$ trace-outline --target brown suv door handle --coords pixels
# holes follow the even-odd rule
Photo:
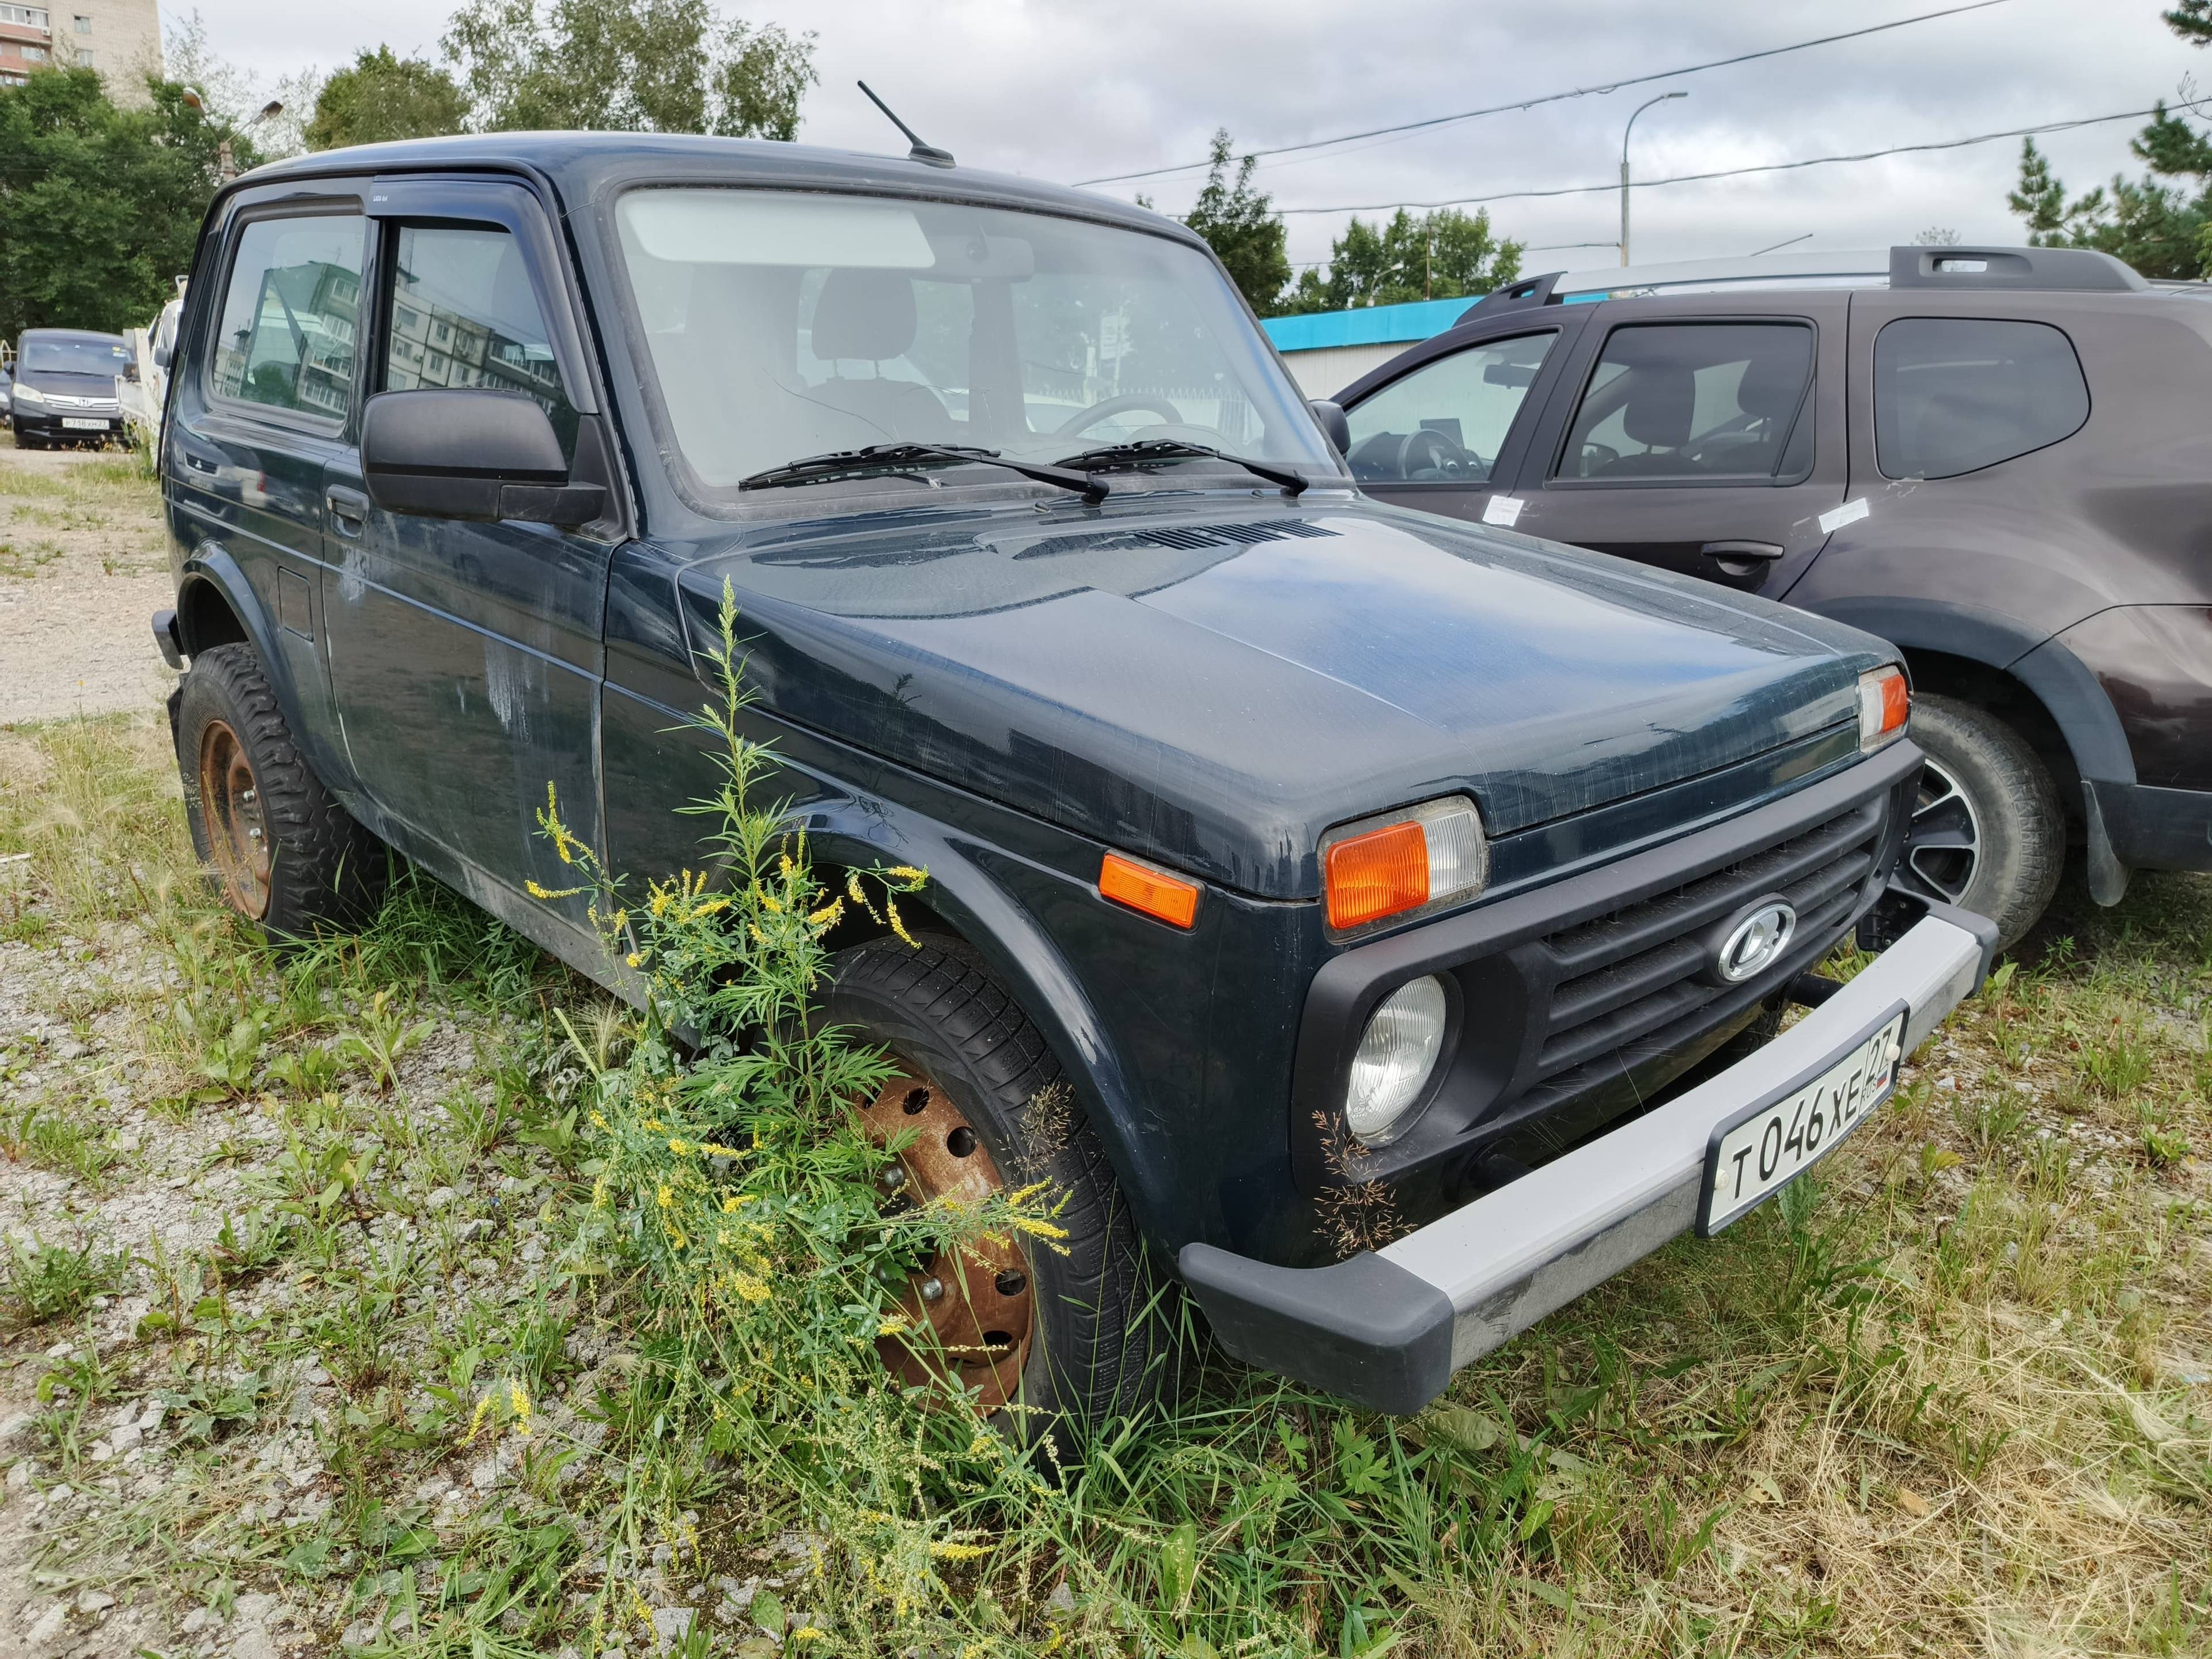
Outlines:
[[[1723,575],[1737,579],[1752,577],[1784,555],[1783,545],[1753,540],[1721,540],[1703,544],[1700,552],[1712,558]]]

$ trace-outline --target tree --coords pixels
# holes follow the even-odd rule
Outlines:
[[[197,92],[217,122],[242,131],[251,120],[254,150],[263,161],[295,155],[306,148],[302,130],[317,102],[323,79],[321,72],[312,65],[265,84],[255,74],[219,57],[210,42],[202,16],[196,8],[164,30],[164,78]],[[260,119],[260,112],[272,100],[283,106],[278,116]]]
[[[442,43],[471,106],[471,125],[478,130],[575,129],[704,133],[790,140],[796,137],[801,97],[817,80],[812,32],[793,38],[781,27],[722,21],[706,0],[471,0],[454,16]]]
[[[204,214],[218,181],[217,147],[228,126],[185,105],[182,84],[148,78],[151,103],[143,110],[118,108],[92,68],[35,70],[21,86],[0,86],[0,337],[11,338],[27,326],[66,326],[114,331],[149,323],[173,293],[173,278],[189,269]],[[245,137],[233,137],[240,166],[260,160]]]
[[[1214,134],[1208,178],[1185,222],[1209,243],[1256,314],[1265,317],[1280,311],[1283,292],[1291,277],[1285,227],[1273,211],[1271,197],[1252,187],[1256,157],[1244,156],[1231,185],[1227,174],[1231,162],[1231,139],[1224,128]]]
[[[386,45],[361,52],[351,66],[335,72],[322,86],[303,137],[309,150],[320,150],[356,144],[451,134],[464,131],[469,112],[468,100],[449,73],[419,58],[398,58]]]
[[[1303,272],[1285,308],[1294,312],[1314,312],[1437,299],[1479,296],[1514,280],[1519,271],[1522,244],[1497,239],[1486,209],[1470,215],[1452,208],[1416,216],[1401,209],[1379,230],[1355,216],[1342,236],[1334,240],[1327,272],[1311,269]]]
[[[2090,247],[2112,253],[2146,276],[2188,278],[2212,271],[2212,137],[2168,111],[2161,100],[2151,121],[2130,143],[2132,153],[2148,166],[2150,176],[2133,180],[2116,173],[2109,184],[2071,198],[2031,137],[2023,143],[2019,185],[2007,196],[2009,207],[2027,222],[2032,246]],[[2177,9],[2161,15],[2175,33],[2199,46],[2212,43],[2212,0],[2181,0]]]

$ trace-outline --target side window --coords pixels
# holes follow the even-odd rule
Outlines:
[[[1875,429],[1878,464],[1885,477],[1939,479],[1970,472],[2055,443],[2081,428],[2089,415],[2089,395],[2077,357],[2066,335],[2055,326],[2035,322],[1951,318],[1908,318],[1892,320],[1877,335],[1874,356]]]
[[[1382,390],[1347,413],[1351,439],[1350,463],[1355,477],[1365,481],[1486,481],[1523,401],[1558,335],[1545,331],[1477,345],[1426,365]]]
[[[572,451],[578,417],[567,396],[550,338],[520,247],[511,233],[502,228],[451,226],[399,226],[394,238],[380,390],[483,388],[523,393],[545,408],[566,450]]]
[[[1670,479],[1752,482],[1802,476],[1812,461],[1812,415],[1808,392],[1812,374],[1814,337],[1811,327],[1796,323],[1636,324],[1614,329],[1601,354],[1568,434],[1556,476],[1569,480]]]
[[[343,420],[352,404],[358,312],[363,267],[363,222],[356,216],[326,216],[255,220],[239,235],[210,365],[213,392],[220,398]]]

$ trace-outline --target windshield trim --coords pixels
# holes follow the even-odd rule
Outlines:
[[[599,262],[611,301],[605,312],[617,319],[639,400],[667,481],[682,504],[703,519],[735,524],[821,519],[913,506],[926,508],[951,504],[1031,503],[1064,497],[1065,491],[988,467],[949,469],[922,485],[894,475],[841,481],[826,489],[767,490],[708,484],[684,453],[663,394],[623,248],[618,215],[622,202],[635,191],[665,189],[725,189],[944,204],[1032,215],[1147,236],[1195,252],[1211,264],[1298,410],[1309,401],[1261,326],[1256,315],[1209,245],[1178,222],[1139,222],[1120,204],[1104,203],[1095,214],[1075,204],[1019,200],[989,191],[915,187],[902,181],[733,177],[726,168],[693,171],[658,168],[611,179],[596,199]],[[1141,474],[1113,473],[1115,496],[1158,493],[1189,493],[1218,468],[1222,485],[1245,495],[1257,480],[1238,465],[1210,460],[1179,468],[1176,484],[1147,490],[1130,487]],[[1328,467],[1310,470],[1310,486],[1357,487],[1316,422],[1315,429]]]

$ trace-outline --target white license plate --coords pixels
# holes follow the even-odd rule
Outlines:
[[[112,422],[106,419],[101,419],[65,416],[61,419],[60,424],[64,429],[106,432],[110,429]]]
[[[1757,1103],[1717,1127],[1709,1146],[1698,1231],[1707,1237],[1734,1222],[1805,1170],[1865,1121],[1894,1089],[1906,1012],[1899,1006],[1834,1059],[1765,1102]]]

